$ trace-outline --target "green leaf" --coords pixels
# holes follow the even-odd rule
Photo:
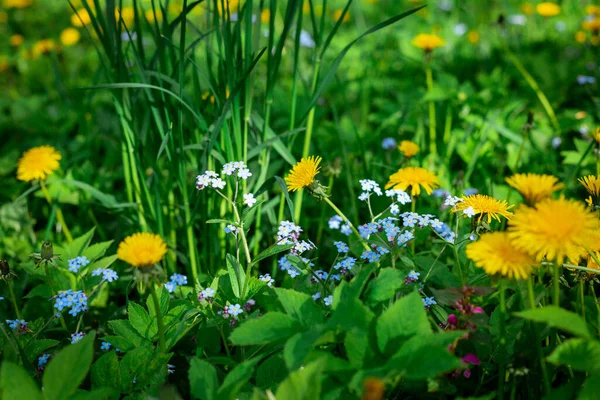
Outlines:
[[[257,255],[252,261],[253,265],[264,259],[280,253],[283,252],[290,250],[295,245],[293,244],[286,244],[284,245],[274,245],[269,247],[262,252]]]
[[[44,390],[44,396],[46,400],[70,399],[76,391],[87,375],[93,360],[94,351],[93,347],[95,338],[95,332],[91,331],[80,342],[68,345],[52,358],[46,368],[42,379]]]
[[[159,305],[162,317],[168,313],[169,309],[170,296],[168,292],[163,286],[156,289],[158,300],[159,298]],[[150,316],[154,324],[156,324],[156,314],[153,299],[152,301],[152,296],[148,296],[146,303],[147,308]]]
[[[317,341],[321,337],[322,333],[318,330],[311,330],[311,331],[298,333],[290,338],[286,343],[284,349],[284,359],[289,370],[291,371],[300,368]]]
[[[74,395],[70,400],[117,400],[120,398],[120,394],[119,390],[114,388],[108,387],[103,387],[94,389],[88,392],[84,391],[81,391]]]
[[[211,400],[215,398],[217,391],[218,384],[216,370],[210,363],[196,358],[192,358],[188,375],[190,386],[190,394],[195,398],[203,400]]]
[[[382,302],[388,300],[394,296],[400,287],[404,286],[404,274],[400,271],[394,268],[384,268],[380,270],[379,274],[369,285],[369,302],[374,303]]]
[[[221,386],[218,391],[218,397],[222,399],[234,399],[243,386],[250,380],[256,366],[260,360],[260,358],[256,358],[251,360],[243,362],[237,366],[226,375],[222,385]]]
[[[94,262],[88,266],[88,270],[91,271],[101,268],[107,268],[114,263],[117,259],[117,255],[114,255],[110,256],[104,257]]]
[[[415,291],[397,301],[380,316],[377,322],[377,336],[379,348],[382,353],[388,353],[392,352],[398,347],[399,341],[404,341],[415,335],[423,335],[431,333],[431,328],[419,293]]]
[[[42,393],[29,373],[28,373],[20,366],[11,362],[5,361],[2,364],[0,372],[0,385],[2,397],[5,399],[42,400]]]
[[[541,322],[553,327],[564,330],[577,336],[590,339],[593,337],[590,334],[585,321],[577,314],[555,306],[544,306],[546,307],[533,309],[515,313],[519,317],[537,322]]]
[[[29,360],[33,361],[35,357],[44,351],[59,344],[60,342],[56,340],[46,339],[41,339],[28,344],[25,348],[24,351],[27,356]]]
[[[111,241],[107,241],[93,244],[89,246],[83,251],[81,255],[86,256],[90,261],[94,261],[99,258],[103,256],[107,250],[112,244],[114,240],[109,240]]]
[[[143,387],[147,385],[160,383],[165,377],[167,373],[167,363],[171,355],[169,354],[162,354],[155,350],[154,346],[144,346],[132,350],[125,355],[121,361],[120,365],[121,379],[121,391],[127,392],[134,388]]]
[[[600,376],[590,376],[585,381],[581,390],[578,395],[577,400],[596,400],[598,397],[598,393],[600,393]]]
[[[281,382],[287,377],[288,373],[285,362],[284,361],[281,352],[277,352],[259,365],[256,374],[256,385],[263,389],[270,389],[274,390],[278,385]]]
[[[110,351],[96,360],[91,369],[91,375],[92,387],[98,388],[99,387],[105,387],[120,388],[121,386],[120,377],[120,368],[118,356],[115,351]]]
[[[31,298],[36,297],[51,298],[52,294],[48,285],[46,284],[41,284],[32,289],[28,294],[23,297],[27,299]]]
[[[279,386],[276,392],[275,399],[296,400],[317,399],[321,398],[321,376],[322,364],[319,360],[306,365],[303,369],[297,370],[289,374],[289,375]]]
[[[226,260],[227,268],[230,279],[231,285],[232,290],[235,296],[239,299],[243,296],[242,289],[243,291],[244,282],[246,277],[245,273],[236,258],[230,254],[226,254]]]
[[[234,345],[240,345],[266,344],[278,340],[286,339],[296,333],[301,326],[296,320],[289,316],[279,312],[269,312],[259,318],[250,320],[243,323],[231,333],[230,339]]]
[[[94,234],[95,228],[93,228],[87,232],[83,235],[79,237],[74,239],[73,242],[68,245],[65,250],[69,253],[63,258],[67,257],[72,258],[82,255],[83,251],[84,251],[91,241]]]
[[[448,351],[448,346],[461,336],[465,332],[455,331],[432,334],[414,336],[402,345],[398,352],[392,357],[388,363],[388,367],[395,370],[407,379],[414,380],[423,380],[435,377],[443,373],[452,371],[462,366],[462,362],[456,357]]]
[[[569,366],[575,370],[582,371],[593,374],[598,374],[600,371],[600,343],[586,339],[574,338],[566,341],[559,345],[548,358],[549,361],[556,364]]]
[[[128,320],[113,320],[108,322],[108,325],[114,333],[125,338],[130,343],[136,347],[149,344],[149,342],[136,331]]]
[[[210,219],[205,222],[208,224],[214,224],[219,223],[230,224],[231,222],[231,221],[223,219]]]
[[[287,314],[300,322],[303,326],[308,327],[322,323],[324,319],[324,311],[319,307],[317,305],[310,295],[289,289],[281,288],[275,288],[274,290]]]
[[[328,322],[328,326],[347,331],[356,331],[360,330],[365,332],[369,331],[372,322],[375,316],[373,312],[369,308],[365,307],[359,299],[352,297],[342,297],[340,301],[335,309],[331,318]],[[349,293],[349,289],[347,287],[343,294]]]
[[[133,302],[129,302],[128,306],[128,310],[129,320],[134,329],[141,335],[145,338],[149,340],[153,339],[157,333],[157,325],[148,314],[143,307]]]
[[[134,349],[136,346],[133,344],[126,338],[122,336],[105,336],[100,339],[109,343],[116,348],[123,352],[127,352]],[[138,335],[136,331],[136,335]]]

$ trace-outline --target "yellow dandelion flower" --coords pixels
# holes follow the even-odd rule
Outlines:
[[[167,246],[163,239],[158,235],[150,233],[136,233],[125,238],[119,245],[117,252],[118,259],[122,260],[135,267],[145,267],[159,263],[167,252]]]
[[[263,9],[261,13],[261,22],[265,24],[268,24],[270,20],[270,10],[266,9]]]
[[[32,0],[4,0],[3,3],[3,7],[6,8],[25,8],[31,6],[32,2]]]
[[[320,169],[319,165],[322,160],[321,157],[310,156],[307,158],[302,158],[301,161],[296,164],[285,179],[289,191],[295,191],[306,187],[312,184],[315,180],[315,178]]]
[[[78,30],[74,28],[65,28],[61,33],[60,37],[61,43],[65,46],[71,46],[77,43],[80,39],[80,34]]]
[[[403,140],[398,147],[398,149],[402,152],[404,156],[408,158],[412,157],[417,154],[420,150],[419,146],[414,142],[412,141]]]
[[[335,22],[336,21],[337,22],[340,18],[342,14],[343,10],[342,9],[338,9],[333,12],[332,16]],[[349,21],[351,17],[349,12],[346,12],[342,21],[342,23],[345,23]]]
[[[589,15],[592,15],[596,16],[600,15],[600,6],[594,5],[587,5],[585,8],[585,13]]]
[[[429,52],[435,49],[444,45],[445,41],[440,37],[434,34],[419,34],[415,37],[414,37],[411,43],[415,46]]]
[[[387,189],[392,188],[402,190],[406,190],[410,185],[411,189],[411,196],[418,196],[421,192],[421,187],[425,190],[428,195],[436,188],[440,186],[440,182],[437,176],[428,170],[420,167],[406,167],[400,169],[389,177],[389,180],[385,187]]]
[[[587,258],[587,267],[596,270],[598,270],[598,273],[600,273],[600,267],[593,257],[590,255],[588,255]],[[594,252],[594,255],[596,259],[600,260],[600,252]],[[592,272],[587,272],[590,273]]]
[[[124,24],[128,27],[132,27],[135,17],[135,11],[133,7],[124,7],[121,9],[115,9],[115,16],[118,23],[122,18]]]
[[[594,138],[599,144],[600,142],[600,127],[598,128],[597,128],[593,136],[594,136]]]
[[[559,200],[547,199],[540,202],[533,207],[522,206],[518,208],[509,223],[508,232],[515,247],[525,251],[540,261],[545,257],[550,261],[557,261],[560,265],[567,258],[576,263],[590,251],[596,251],[600,249],[600,223],[592,212],[588,211],[583,203],[561,197]]]
[[[452,212],[464,211],[471,208],[476,215],[479,214],[479,219],[480,219],[487,215],[487,221],[489,224],[493,218],[500,222],[500,216],[510,219],[513,213],[508,210],[514,206],[512,205],[508,205],[507,201],[503,200],[501,201],[487,195],[475,194],[476,195],[463,196],[461,202],[457,203]]]
[[[467,38],[470,43],[474,45],[478,43],[480,40],[480,35],[478,31],[471,30],[473,31],[469,31],[467,35]]]
[[[515,248],[506,232],[493,232],[484,234],[477,241],[469,243],[466,247],[466,256],[473,261],[476,266],[483,269],[487,274],[492,275],[499,274],[510,278],[523,279],[528,279],[536,262],[530,255],[523,251]]]
[[[575,34],[575,39],[578,43],[583,44],[586,42],[587,38],[587,34],[583,31],[577,31]]]
[[[559,182],[557,177],[550,175],[544,175],[527,173],[525,174],[516,174],[506,179],[507,183],[521,194],[529,204],[534,204],[539,201],[551,196],[556,191],[564,188],[564,184],[560,183]]]
[[[76,27],[82,27],[90,24],[91,22],[91,17],[87,10],[88,9],[82,8],[78,9],[76,13],[71,16],[71,24]]]
[[[59,162],[63,156],[52,146],[47,145],[45,146],[35,147],[23,153],[22,157],[19,159],[17,169],[17,179],[19,180],[28,182],[37,179],[43,180],[59,168]]]
[[[600,31],[600,18],[595,17],[595,18],[588,20],[584,21],[582,24],[582,28],[585,30],[589,31],[596,32]]]
[[[155,22],[155,20],[159,22],[162,21],[163,17],[162,13],[160,10],[156,10],[156,14],[155,16],[154,10],[150,9],[145,12],[145,18],[151,23]]]
[[[9,42],[11,46],[16,47],[20,46],[23,43],[24,39],[22,35],[18,34],[15,34],[10,37]]]
[[[529,3],[523,3],[521,6],[521,11],[526,15],[532,15],[535,9],[533,5]]]
[[[538,4],[537,3],[536,9],[537,13],[542,16],[547,17],[552,17],[557,15],[560,14],[561,10],[560,6],[554,3],[550,2],[543,2]]]
[[[32,50],[32,55],[34,59],[38,58],[42,55],[48,53],[56,48],[55,42],[51,39],[43,39],[34,43]]]
[[[591,208],[595,204],[600,204],[600,178],[593,175],[589,175],[579,179],[578,181],[583,185],[590,195],[585,201]]]

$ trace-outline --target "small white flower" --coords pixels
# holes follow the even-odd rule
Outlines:
[[[451,195],[447,197],[444,202],[444,205],[447,206],[453,207],[460,202],[463,202],[463,199],[459,198],[460,197],[452,196]]]
[[[474,216],[476,214],[473,208],[471,207],[469,207],[464,210],[463,211],[464,215],[465,215],[470,218]]]
[[[252,193],[248,193],[243,195],[244,200],[244,204],[248,206],[248,207],[252,207],[257,201]]]
[[[211,184],[213,188],[223,189],[225,187],[226,183],[225,181],[220,178],[216,178],[211,180]]]
[[[243,168],[238,170],[238,177],[239,177],[245,180],[249,177],[253,175],[252,174],[249,169],[245,168]]]
[[[392,204],[390,208],[391,213],[395,216],[399,214],[400,212],[399,206],[396,204]]]

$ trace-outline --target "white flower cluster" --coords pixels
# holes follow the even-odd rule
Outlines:
[[[301,254],[306,251],[316,248],[316,247],[312,242],[304,240],[299,240],[300,233],[302,232],[302,228],[289,221],[281,221],[278,229],[277,236],[277,244],[280,245],[291,244],[295,244],[291,251],[292,254],[297,255]]]
[[[368,179],[364,179],[359,181],[360,184],[363,191],[357,198],[362,201],[366,201],[370,196],[373,192],[379,196],[383,194],[381,189],[378,183],[372,180]]]
[[[447,196],[444,202],[444,206],[453,207],[455,207],[458,203],[463,202],[463,199],[459,198],[461,197],[454,196],[448,195],[450,196]]]
[[[196,188],[201,191],[207,187],[218,189],[223,189],[226,185],[226,183],[215,171],[207,170],[203,174],[196,177]],[[245,180],[249,178],[252,174],[243,161],[237,161],[235,162],[230,162],[223,165],[222,174],[229,176],[237,176],[237,177]]]
[[[252,175],[252,174],[243,161],[238,161],[234,162],[230,162],[223,165],[222,173],[226,175],[231,176],[237,173],[237,176],[245,180]]]
[[[412,202],[411,198],[405,191],[397,189],[391,189],[386,191],[385,193],[387,197],[396,197],[395,202],[397,202],[403,205],[405,205]]]

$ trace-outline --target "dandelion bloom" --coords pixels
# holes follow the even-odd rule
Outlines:
[[[408,158],[412,157],[417,154],[420,150],[419,146],[414,142],[412,141],[403,140],[398,147],[398,149],[402,152],[404,156]]]
[[[387,189],[392,188],[406,191],[409,186],[411,187],[411,195],[414,196],[421,194],[421,185],[428,195],[436,188],[440,186],[440,182],[437,176],[428,170],[420,167],[407,167],[400,169],[389,177],[389,181],[385,187]]]
[[[589,31],[596,32],[600,31],[600,19],[596,17],[592,19],[584,21],[582,24],[582,28]]]
[[[159,263],[167,252],[167,246],[163,239],[158,235],[150,233],[137,233],[125,238],[119,245],[117,252],[117,257],[122,260],[135,267],[144,267]]]
[[[56,48],[55,42],[51,39],[44,39],[37,41],[34,45],[32,49],[32,54],[34,58],[35,59],[40,58],[38,57],[42,55],[48,53]]]
[[[591,206],[594,204],[595,199],[597,204],[600,197],[600,178],[593,175],[588,175],[578,180],[585,188],[591,196],[585,201]]]
[[[338,9],[333,12],[332,16],[335,21],[337,21],[339,20],[341,16],[343,11],[342,9]],[[346,12],[342,21],[342,23],[346,23],[346,22],[350,21],[350,13],[348,12]]]
[[[32,0],[4,0],[3,3],[3,7],[6,8],[24,8],[28,7],[32,4]]]
[[[135,12],[133,8],[134,7],[124,7],[121,9],[115,9],[115,16],[118,22],[122,19],[124,23],[127,27],[131,27],[134,21],[135,17]]]
[[[510,278],[523,279],[527,279],[532,272],[532,268],[535,264],[535,260],[528,254],[522,250],[517,249],[512,243],[507,232],[492,232],[483,234],[478,241],[469,243],[466,247],[466,256],[473,261],[477,267],[482,268],[487,274],[492,275],[499,274]]]
[[[583,31],[577,31],[575,34],[575,39],[578,43],[583,44],[586,42],[587,38],[587,34]]]
[[[477,44],[480,40],[480,35],[478,31],[473,30],[468,32],[467,37],[468,41],[472,44]]]
[[[303,158],[293,167],[291,171],[285,179],[289,191],[295,191],[311,185],[315,180],[315,178],[320,169],[319,165],[322,159],[321,157],[310,156],[307,158]]]
[[[508,210],[514,206],[509,204],[504,200],[501,201],[487,195],[475,194],[476,195],[464,196],[462,198],[462,202],[458,202],[452,210],[454,212],[463,211],[471,207],[475,214],[480,214],[480,219],[487,215],[487,222],[490,223],[493,218],[500,222],[500,216],[510,219],[513,213]]]
[[[261,21],[262,23],[267,24],[270,22],[270,11],[269,9],[265,9],[261,11],[261,16],[260,14]]]
[[[550,261],[557,261],[560,265],[567,258],[576,263],[584,256],[588,254],[586,250],[595,251],[600,250],[600,224],[595,215],[586,209],[583,203],[561,197],[559,200],[547,199],[540,202],[533,207],[521,206],[510,220],[508,232],[515,247],[527,252],[539,261],[545,257]]]
[[[411,42],[414,46],[418,47],[428,52],[433,50],[444,45],[445,41],[440,37],[434,34],[418,34]]]
[[[65,28],[61,33],[60,37],[61,43],[65,46],[71,46],[77,43],[80,39],[80,34],[78,30],[74,28]]]
[[[534,204],[539,201],[551,196],[553,192],[564,188],[564,184],[558,182],[558,178],[551,175],[544,175],[528,173],[524,174],[516,174],[506,179],[507,183],[521,194],[529,204]]]
[[[72,25],[76,27],[82,27],[90,24],[91,22],[91,17],[87,10],[88,9],[83,8],[82,9],[78,9],[75,14],[72,15],[70,20]]]
[[[24,39],[22,35],[18,34],[15,34],[11,36],[9,40],[11,46],[16,47],[20,46],[23,43]]]
[[[159,22],[163,20],[163,16],[161,11],[160,10],[156,10],[156,15],[153,9],[148,9],[144,14],[147,21],[152,23],[156,21],[158,21]]]
[[[59,168],[59,162],[62,158],[61,155],[54,147],[46,145],[46,146],[35,147],[25,152],[19,160],[17,170],[17,179],[28,182],[37,179],[43,180]]]
[[[592,5],[587,5],[585,8],[585,13],[589,15],[593,15],[596,16],[600,15],[600,6]]]
[[[541,2],[543,3],[539,3],[536,7],[536,10],[539,15],[546,17],[552,17],[557,15],[560,14],[561,9],[560,6],[554,3],[550,2]]]

